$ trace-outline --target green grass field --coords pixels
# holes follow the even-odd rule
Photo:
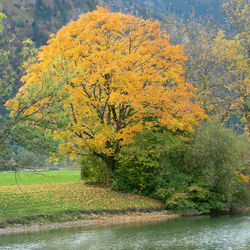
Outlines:
[[[107,188],[86,185],[82,182],[79,182],[79,171],[56,171],[52,172],[46,172],[41,175],[32,173],[23,173],[18,176],[19,186],[15,185],[15,178],[13,173],[0,173],[0,226],[8,225],[9,221],[18,220],[23,223],[27,223],[31,221],[45,223],[53,221],[65,221],[77,218],[81,218],[83,211],[119,210],[151,208],[163,207],[163,203],[157,200],[139,195],[117,192],[111,189]]]
[[[0,172],[0,186],[14,185],[19,184],[17,185],[28,184],[39,184],[52,183],[73,182],[79,182],[80,180],[80,171],[49,171],[47,172],[21,172],[16,174],[16,176],[14,172]]]

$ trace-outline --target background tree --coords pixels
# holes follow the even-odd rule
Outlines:
[[[219,117],[221,121],[226,122],[228,126],[232,126],[238,131],[243,132],[247,124],[249,124],[249,103],[248,99],[249,93],[249,62],[246,46],[249,41],[246,37],[247,23],[250,23],[246,15],[248,7],[240,5],[236,8],[241,18],[235,18],[241,20],[244,32],[240,32],[245,35],[232,35],[232,30],[225,32],[221,30],[208,20],[196,20],[191,16],[189,20],[185,20],[175,15],[165,17],[164,21],[166,29],[171,35],[171,41],[174,43],[181,43],[185,50],[185,54],[188,58],[185,67],[185,75],[188,80],[193,83],[197,90],[196,100],[200,102],[208,115]]]
[[[232,24],[235,29],[235,33],[236,35],[240,40],[247,56],[249,59],[250,53],[250,41],[249,36],[250,22],[249,11],[250,13],[249,1],[247,0],[228,0],[223,4],[223,8],[225,12],[227,17],[227,21]]]
[[[21,42],[16,38],[15,34],[10,33],[8,30],[1,25],[0,28],[2,32],[0,35],[0,169],[6,168],[12,155],[14,145],[21,145],[27,149],[41,153],[42,152],[48,152],[51,148],[55,146],[49,138],[49,137],[44,138],[44,131],[38,128],[30,127],[25,121],[25,117],[22,110],[20,109],[18,114],[13,118],[9,117],[9,113],[6,109],[4,105],[7,100],[15,95],[21,85],[20,78],[23,73],[25,68],[34,61],[37,50],[34,47],[33,43],[29,38]],[[0,14],[1,20],[7,16]]]
[[[223,6],[225,11],[228,18],[236,29],[235,35],[234,42],[230,44],[229,49],[231,52],[231,63],[229,68],[231,75],[231,81],[230,90],[235,93],[235,97],[238,101],[234,108],[240,111],[243,117],[243,121],[246,125],[246,128],[249,134],[250,128],[250,113],[249,115],[250,105],[249,91],[250,81],[250,63],[249,59],[250,53],[250,19],[249,14],[250,12],[249,1],[245,0],[230,0],[225,2]]]
[[[17,74],[13,66],[10,62],[12,58],[11,57],[11,50],[17,50],[13,45],[13,36],[9,36],[9,35],[3,32],[4,31],[2,23],[2,20],[6,18],[6,15],[0,13],[0,70],[0,165],[9,156],[6,153],[8,146],[9,141],[6,133],[7,125],[10,119],[8,117],[8,113],[4,107],[4,103],[10,98],[13,91],[13,85],[17,82],[15,82]]]
[[[192,85],[185,82],[183,67],[184,59],[182,46],[170,44],[169,38],[160,28],[159,22],[154,22],[119,13],[110,13],[107,9],[99,7],[96,11],[83,15],[76,21],[71,22],[51,38],[48,45],[43,47],[38,56],[38,62],[28,68],[27,73],[22,79],[25,83],[15,98],[8,101],[7,105],[12,111],[12,117],[25,108],[24,114],[29,117],[31,124],[48,128],[52,131],[54,136],[64,138],[64,143],[60,145],[60,153],[65,154],[78,155],[83,153],[84,149],[90,153],[103,159],[108,168],[108,185],[110,184],[111,176],[116,164],[115,155],[119,152],[121,147],[131,141],[135,133],[157,126],[164,126],[173,131],[190,132],[200,119],[205,117],[203,111],[198,104],[194,104],[190,99],[194,97],[194,89]]]
[[[0,98],[2,103],[2,99],[6,99],[4,98],[5,96],[7,91],[8,85],[6,87],[6,85],[3,81],[3,80],[1,75],[0,82]],[[3,152],[6,146],[3,144],[5,144],[3,139],[5,139],[0,131],[0,159],[4,158],[3,157]],[[2,53],[5,51],[1,50],[0,57],[0,66],[4,65],[6,62],[6,53]],[[2,131],[3,127],[2,129],[3,123],[3,115],[2,104],[0,107],[1,108],[0,113],[0,127]],[[2,22],[3,19],[7,16],[2,13],[0,13],[0,31],[1,33],[3,29]],[[1,74],[2,76],[2,71]]]
[[[223,46],[223,34],[219,34],[215,29],[209,32],[203,27],[196,22],[196,29],[192,31],[188,30],[188,35],[189,39],[185,43],[185,51],[189,58],[186,65],[186,78],[191,82],[192,82],[197,89],[197,94],[196,99],[200,102],[202,106],[205,110],[208,115],[217,115],[222,113],[219,110],[221,107],[226,109],[221,103],[218,99],[222,97],[223,86],[226,74],[225,69],[226,64],[225,59],[221,56],[223,52],[221,50]],[[193,35],[194,37],[190,39]]]

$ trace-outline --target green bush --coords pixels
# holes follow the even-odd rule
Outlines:
[[[80,158],[81,170],[81,179],[85,180],[91,183],[104,183],[106,182],[107,174],[107,169],[105,164],[102,159],[99,158],[93,155],[88,155],[90,156],[82,156],[81,160]]]
[[[187,191],[188,189],[189,181],[186,175],[181,173],[177,174],[178,173],[172,174],[169,173],[161,178],[161,180],[157,190],[155,193],[157,197],[164,201],[165,201],[167,209],[175,211],[180,211],[182,212],[188,210],[193,210],[195,209],[194,205],[190,199],[189,199]]]
[[[167,208],[176,211],[197,210],[205,212],[212,211],[229,210],[232,204],[242,203],[246,203],[248,199],[247,192],[246,177],[242,176],[241,172],[248,173],[247,159],[247,152],[249,152],[249,143],[245,137],[236,135],[232,130],[226,129],[221,125],[214,122],[205,122],[202,127],[198,129],[191,140],[187,143],[182,142],[176,143],[172,143],[172,147],[167,150],[162,160],[161,172],[157,190],[155,195],[165,201]]]
[[[244,185],[244,183],[240,183],[238,176],[239,171],[246,163],[247,158],[246,153],[249,145],[245,139],[241,136],[237,136],[232,130],[226,129],[221,125],[215,122],[206,122],[197,132],[186,153],[186,162],[193,175],[194,180],[199,180],[199,182],[205,184],[209,187],[210,193],[209,201],[211,205],[211,209],[220,210],[229,208],[231,203],[237,198],[236,196],[239,185]]]

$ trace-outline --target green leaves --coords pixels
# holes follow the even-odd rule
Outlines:
[[[155,189],[157,181],[157,175],[159,171],[161,158],[164,151],[164,135],[158,131],[154,130],[155,131],[145,131],[142,133],[136,135],[133,142],[126,146],[122,148],[116,159],[118,160],[117,166],[115,172],[115,180],[114,187],[118,189],[129,191],[137,192],[145,194],[151,194]]]

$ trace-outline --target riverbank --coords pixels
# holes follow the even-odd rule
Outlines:
[[[145,213],[129,213],[121,215],[117,214],[111,214],[93,215],[95,214],[89,215],[83,215],[84,219],[73,221],[52,223],[46,224],[42,224],[34,223],[30,225],[21,225],[21,224],[13,226],[9,226],[5,228],[0,228],[0,235],[4,235],[22,233],[45,231],[58,229],[62,229],[79,227],[102,226],[121,224],[144,222],[148,222],[161,221],[178,218],[184,215],[180,214],[172,214],[165,210],[164,211]]]
[[[107,225],[127,223],[134,223],[146,221],[153,221],[164,220],[181,217],[181,216],[200,215],[200,213],[190,214],[179,214],[166,211],[164,203],[156,199],[134,194],[121,192],[117,192],[109,188],[85,185],[83,182],[77,183],[63,183],[41,184],[34,184],[14,186],[0,186],[0,235],[16,233],[20,233],[33,232],[63,228],[80,227],[96,225]]]
[[[151,209],[146,209],[139,211],[135,212],[118,211],[114,211],[99,213],[95,213],[87,214],[85,213],[81,215],[81,219],[74,218],[77,220],[71,221],[60,222],[50,223],[38,223],[34,222],[28,225],[16,224],[2,228],[0,228],[0,236],[2,235],[21,234],[37,232],[55,230],[59,229],[80,228],[102,227],[116,225],[129,224],[133,224],[145,222],[157,222],[170,220],[179,218],[184,217],[192,217],[208,215],[199,212],[187,213],[174,213],[166,210],[152,211],[155,209],[149,208]],[[246,207],[242,208],[238,208],[237,213],[226,213],[233,215],[243,214],[250,211],[250,207]],[[151,210],[151,212],[147,211]]]

